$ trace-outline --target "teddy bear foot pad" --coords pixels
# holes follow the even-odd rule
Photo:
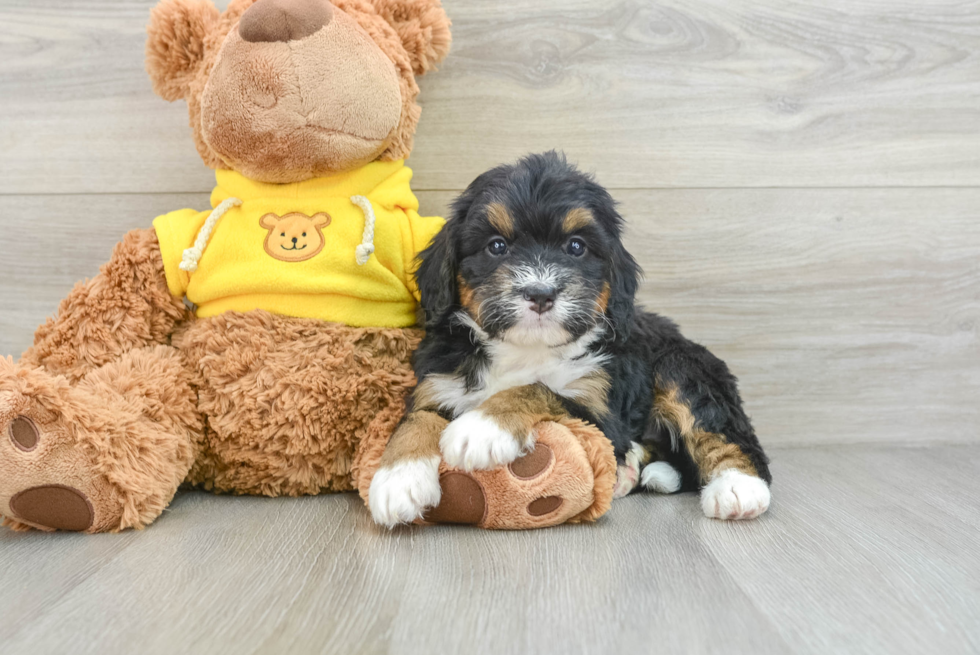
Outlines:
[[[569,432],[574,430],[585,431],[590,429],[583,425],[568,426],[556,423],[548,423],[539,426],[534,450],[508,465],[485,471],[466,472],[441,463],[440,470],[441,501],[438,506],[427,511],[419,524],[453,523],[495,529],[521,529],[547,527],[570,521],[593,520],[607,508],[611,489],[610,471],[597,470],[583,443]]]
[[[16,530],[37,529],[83,532],[91,530],[95,524],[97,512],[92,500],[100,504],[107,500],[98,479],[93,479],[84,473],[84,459],[66,440],[63,431],[25,415],[17,414],[8,420],[0,422],[0,434],[4,442],[0,448],[0,470],[3,474],[0,484],[0,512],[5,518],[5,523]]]

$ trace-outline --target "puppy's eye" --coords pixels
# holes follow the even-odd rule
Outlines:
[[[503,238],[497,237],[490,241],[487,247],[488,250],[491,255],[499,256],[505,254],[507,250],[507,243]]]
[[[577,257],[584,255],[586,251],[586,243],[580,238],[575,237],[575,238],[570,239],[566,247],[566,252],[571,255]]]

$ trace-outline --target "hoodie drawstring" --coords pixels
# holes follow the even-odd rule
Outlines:
[[[375,247],[373,243],[375,226],[375,215],[370,200],[364,196],[356,195],[350,198],[351,202],[358,206],[364,214],[365,218],[365,224],[361,244],[356,247],[355,252],[357,265],[362,265],[366,264],[371,254],[375,251]]]
[[[225,213],[233,207],[239,206],[243,203],[239,198],[229,197],[214,208],[199,231],[193,246],[184,250],[179,268],[187,272],[193,272],[198,269],[198,265],[216,224]]]

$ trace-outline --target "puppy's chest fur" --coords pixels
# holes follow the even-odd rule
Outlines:
[[[588,347],[593,340],[588,335],[571,344],[555,348],[516,345],[504,342],[489,342],[482,344],[487,360],[477,368],[476,383],[467,388],[465,376],[457,374],[433,374],[426,377],[420,387],[427,400],[452,413],[454,417],[475,408],[498,392],[515,387],[533,384],[543,384],[560,396],[575,400],[596,392],[597,379],[606,380],[602,365],[609,359],[607,355],[590,351]]]

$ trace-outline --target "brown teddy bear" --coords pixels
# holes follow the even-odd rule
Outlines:
[[[412,274],[415,256],[441,227],[443,219],[420,216],[406,165],[420,112],[416,79],[447,55],[450,43],[449,22],[438,0],[233,0],[222,14],[207,0],[164,0],[154,9],[148,31],[147,68],[156,91],[167,100],[186,99],[197,150],[218,177],[210,211],[181,210],[156,218],[152,228],[127,233],[96,277],[75,287],[18,362],[0,357],[0,513],[10,528],[102,532],[149,525],[164,509],[182,483],[220,492],[274,496],[357,490],[365,498],[388,438],[405,411],[405,399],[415,383],[409,359],[421,336],[416,326],[417,291]],[[537,450],[504,469],[470,475],[443,467],[442,502],[418,522],[468,522],[486,527],[517,528],[593,519],[608,508],[616,473],[611,448],[594,427],[573,422],[540,424]]]

